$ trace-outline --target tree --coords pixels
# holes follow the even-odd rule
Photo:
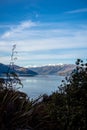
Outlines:
[[[67,77],[66,80],[63,81],[63,87],[62,85],[63,92],[64,92],[66,96],[66,100],[67,114],[67,129],[70,130],[68,129],[76,130],[74,129],[79,130],[87,130],[87,63],[83,63],[83,61],[79,59],[76,62],[76,69],[71,73],[70,77]]]

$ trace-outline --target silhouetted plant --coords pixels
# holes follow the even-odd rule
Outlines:
[[[77,69],[73,70],[72,74],[63,81],[63,85],[62,88],[63,92],[66,96],[66,100],[67,120],[67,129],[76,130],[74,129],[79,130],[86,130],[87,128],[87,63],[83,63],[83,61],[79,59],[77,59],[76,64],[76,68]]]
[[[17,86],[18,84],[22,86],[24,85],[22,84],[20,79],[16,72],[15,71],[15,64],[14,66],[15,60],[18,58],[14,56],[16,55],[15,54],[18,52],[14,49],[16,49],[16,45],[14,44],[12,49],[11,58],[10,65],[9,63],[8,69],[6,73],[6,81],[5,85],[7,85],[4,87],[9,88],[13,88]]]
[[[14,130],[21,129],[21,130],[25,128],[29,129],[30,130],[31,128],[28,123],[29,119],[30,115],[31,117],[33,107],[32,104],[32,103],[24,92],[21,92],[16,89],[17,84],[18,84],[22,85],[21,81],[15,72],[14,65],[14,59],[15,61],[14,57],[16,45],[13,45],[11,57],[11,61],[7,71],[6,74],[6,78],[0,78],[0,130]]]

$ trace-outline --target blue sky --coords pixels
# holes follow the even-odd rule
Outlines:
[[[3,63],[8,64],[10,61],[10,56],[13,43],[14,44],[16,44],[16,50],[18,53],[14,55],[18,58],[15,62],[16,64],[21,66],[34,65],[56,64],[61,63],[69,63],[74,64],[77,58],[86,59],[87,59],[87,4],[86,0],[0,0],[0,62]]]

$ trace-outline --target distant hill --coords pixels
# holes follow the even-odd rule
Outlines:
[[[61,65],[49,65],[37,67],[29,67],[30,70],[34,71],[39,74],[42,75],[65,75],[63,76],[68,75],[73,71],[71,70],[75,69],[75,65],[71,64],[63,64]]]
[[[21,67],[14,65],[14,69],[15,73],[16,73],[20,76],[34,76],[38,74],[38,73],[33,71],[28,68]],[[0,76],[2,76],[9,71],[12,71],[12,69],[9,70],[9,65],[7,65],[0,63]]]

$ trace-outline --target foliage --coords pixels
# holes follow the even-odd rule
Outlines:
[[[68,117],[67,124],[68,122],[67,126],[68,124],[68,129],[77,130],[86,130],[87,128],[87,63],[83,63],[83,61],[79,59],[76,61],[76,65],[77,65],[75,70],[74,70],[69,78],[66,78],[66,81],[64,81],[63,89],[65,94],[66,94],[66,101]]]
[[[4,129],[9,130],[14,130],[18,128],[24,128],[28,127],[27,120],[31,113],[30,111],[31,109],[31,104],[24,93],[18,91],[7,89],[3,89],[5,90],[0,91],[0,129],[2,130],[6,130]]]

